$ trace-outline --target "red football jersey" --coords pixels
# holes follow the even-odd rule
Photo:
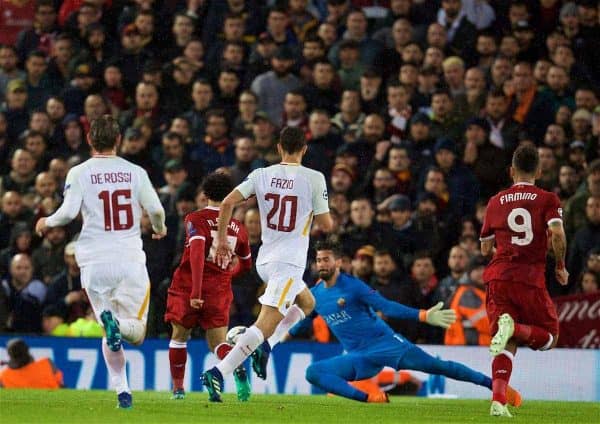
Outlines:
[[[232,270],[223,269],[214,262],[216,248],[213,244],[213,239],[217,234],[217,220],[219,213],[219,208],[209,206],[201,210],[192,212],[185,217],[186,240],[184,250],[181,261],[173,276],[171,288],[188,292],[192,292],[192,274],[190,260],[190,241],[200,239],[204,241],[204,266],[202,278],[202,291],[211,291],[211,286],[224,285],[230,285],[233,274]],[[251,255],[247,231],[243,225],[238,220],[232,219],[227,230],[228,243],[240,260],[249,260]]]
[[[556,194],[548,192],[528,183],[518,183],[492,197],[488,204],[481,234],[481,241],[495,239],[496,253],[484,273],[483,277],[486,282],[494,280],[512,281],[545,288],[545,265],[548,246],[547,235],[547,228],[553,221],[562,221],[562,211],[559,199]]]

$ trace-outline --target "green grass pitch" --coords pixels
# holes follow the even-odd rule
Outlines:
[[[191,393],[185,400],[179,401],[170,400],[170,394],[165,392],[134,392],[134,409],[126,411],[116,409],[116,396],[113,392],[64,390],[58,391],[22,390],[0,390],[0,423],[139,423],[143,424],[158,423],[269,423],[288,424],[311,423],[371,424],[396,423],[484,423],[504,420],[488,416],[489,402],[484,400],[429,399],[410,397],[393,397],[390,404],[364,404],[335,397],[319,396],[267,395],[256,395],[247,403],[239,403],[233,395],[225,395],[223,404],[208,403],[206,393]],[[520,409],[512,409],[514,418],[510,422],[533,423],[590,423],[599,422],[600,404],[580,402],[546,402],[526,400]]]

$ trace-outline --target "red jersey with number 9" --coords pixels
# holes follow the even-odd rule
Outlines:
[[[517,282],[538,287],[545,287],[545,267],[548,244],[547,235],[547,228],[551,223],[562,220],[562,211],[559,199],[554,193],[548,192],[528,183],[518,183],[492,197],[488,203],[483,227],[481,231],[481,240],[495,240],[496,251],[493,258],[484,273],[483,278],[486,283],[495,280]]]

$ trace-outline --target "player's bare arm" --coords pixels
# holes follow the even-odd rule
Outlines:
[[[234,207],[239,203],[245,200],[241,192],[236,189],[227,195],[221,204],[220,209],[216,245],[216,261],[217,265],[224,269],[229,265],[233,253],[227,242],[227,228],[232,217]]]
[[[167,234],[167,228],[165,222],[165,212],[161,209],[149,215],[153,230],[152,239],[158,240],[164,238]]]
[[[563,226],[562,221],[555,221],[550,223],[549,227],[551,234],[551,243],[556,262],[556,267],[555,272],[557,280],[561,285],[567,285],[568,283],[569,274],[565,267],[565,258],[567,246],[566,237]]]
[[[315,215],[314,220],[315,222],[323,232],[328,233],[332,231],[333,227],[333,221],[329,212],[326,212],[326,213]]]
[[[492,240],[482,240],[481,243],[481,254],[485,257],[491,257],[494,253],[494,239],[490,239]]]

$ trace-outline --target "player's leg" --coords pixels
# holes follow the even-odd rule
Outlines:
[[[516,341],[529,347],[534,350],[549,350],[556,346],[558,339],[558,332],[559,324],[555,306],[546,290],[534,287],[524,287],[514,301],[520,311],[518,319],[514,317],[504,317],[500,317],[499,326],[503,318],[509,321],[510,327],[510,318],[514,319],[513,327],[514,327],[513,337]]]
[[[189,293],[183,290],[171,287],[168,291],[166,309],[164,318],[165,322],[171,323],[172,329],[171,339],[169,343],[169,355],[170,369],[173,385],[173,392],[172,399],[178,400],[185,398],[185,392],[183,384],[187,359],[187,343],[191,333],[191,329],[199,325],[199,313],[191,308],[189,301]]]
[[[116,292],[115,301],[117,305],[117,315],[123,339],[134,345],[140,345],[145,338],[148,309],[150,297],[150,283],[148,274],[144,264],[134,263],[123,267],[122,278]]]
[[[206,339],[210,351],[214,352],[218,359],[223,360],[234,347],[226,342],[227,326],[220,326],[222,327],[211,328],[206,330]],[[233,372],[238,400],[243,401],[248,401],[251,394],[251,388],[246,370],[242,362]]]
[[[489,377],[458,362],[442,360],[427,353],[417,346],[412,345],[402,357],[396,365],[396,370],[407,369],[425,372],[431,374],[443,375],[452,379],[469,382],[485,387],[492,390],[492,381]]]
[[[499,281],[493,281],[487,284],[486,303],[486,309],[490,325],[490,333],[494,335],[490,345],[490,351],[494,357],[492,361],[492,403],[490,409],[490,414],[496,416],[511,416],[506,406],[507,402],[515,406],[521,405],[521,396],[509,386],[514,357],[517,346],[516,341],[511,339],[513,330],[502,317],[507,316],[519,317],[519,313],[511,299],[514,295],[511,291],[510,283]]]
[[[282,340],[292,327],[311,313],[315,305],[315,301],[314,297],[309,289],[306,286],[296,297],[295,302],[287,311],[285,315],[276,328],[272,335],[268,338],[268,342],[271,348],[271,349]]]
[[[267,366],[270,352],[286,335],[292,327],[311,313],[315,305],[315,301],[314,297],[309,289],[306,286],[296,297],[295,302],[287,311],[284,316],[275,329],[272,335],[259,346],[251,355],[253,369],[259,378],[266,379],[267,373]]]
[[[266,291],[259,299],[262,305],[257,321],[242,334],[231,351],[217,366],[206,372],[203,376],[203,381],[209,391],[210,401],[220,401],[220,394],[223,384],[223,376],[232,372],[250,356],[266,339],[271,336],[295,298],[306,286],[299,275],[303,272],[302,268],[286,264],[271,263],[257,268],[263,281],[268,281]],[[270,351],[270,347],[266,348]]]
[[[131,392],[127,380],[125,355],[121,342],[121,338],[118,323],[112,314],[113,306],[111,300],[111,287],[115,285],[114,278],[110,264],[101,264],[99,265],[89,265],[81,268],[81,282],[98,322],[102,323],[106,333],[101,342],[103,355],[112,387],[116,390],[118,398],[118,407],[126,409],[131,408],[132,404]]]
[[[172,329],[171,339],[169,343],[169,361],[173,387],[173,399],[185,399],[185,394],[183,384],[187,359],[187,341],[189,338],[191,333],[191,329],[188,329],[177,323],[171,321]]]
[[[285,315],[275,329],[272,335],[259,346],[251,355],[251,361],[252,367],[257,376],[264,380],[267,376],[267,366],[270,353],[274,346],[281,341],[292,327],[311,313],[315,306],[315,298],[302,280],[302,269],[295,267],[289,267],[285,270],[284,275],[292,275],[292,279],[298,282],[293,289],[299,293],[295,296],[294,303],[286,310],[279,309]],[[275,296],[281,296],[277,292]],[[286,284],[290,283],[288,278]],[[281,303],[280,299],[277,304]],[[290,301],[286,300],[286,304]]]
[[[349,381],[361,380],[372,377],[381,371],[382,367],[369,361],[366,356],[355,354],[348,354],[313,363],[307,368],[306,375],[307,381],[325,391],[347,398],[363,402],[374,401],[385,402],[388,398],[384,395],[374,399],[369,399],[369,394],[350,385]]]

